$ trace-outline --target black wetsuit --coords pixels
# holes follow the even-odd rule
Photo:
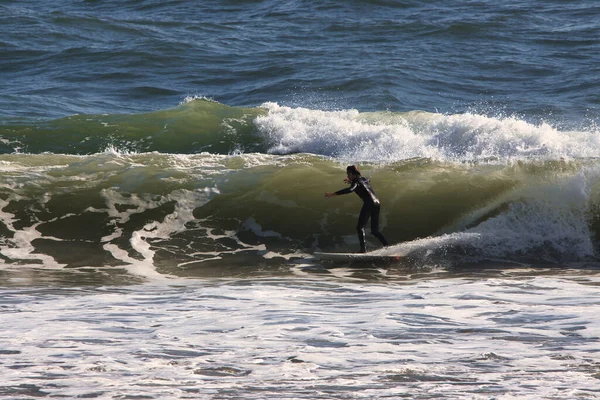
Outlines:
[[[384,237],[379,231],[380,201],[376,196],[370,184],[368,179],[361,176],[351,182],[351,187],[334,192],[337,196],[354,192],[363,200],[363,206],[360,212],[357,227],[357,231],[360,244],[360,250],[362,253],[366,252],[365,235],[365,227],[370,217],[371,219],[371,233],[380,240],[383,245],[387,247],[388,243]]]

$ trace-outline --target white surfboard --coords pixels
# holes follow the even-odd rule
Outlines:
[[[398,261],[407,255],[403,254],[385,255],[378,254],[368,253],[341,253],[319,252],[314,252],[313,255],[317,258],[321,260],[328,261],[334,261],[347,262],[374,261],[391,262]]]

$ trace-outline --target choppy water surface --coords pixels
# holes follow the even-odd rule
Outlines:
[[[408,272],[402,267],[357,269],[349,268],[322,269],[298,264],[287,277],[203,280],[121,287],[53,288],[18,286],[3,289],[0,308],[2,315],[2,353],[0,394],[9,398],[74,397],[97,398],[205,398],[224,399],[405,398],[594,398],[600,396],[600,323],[598,317],[600,275],[595,270],[577,269],[570,270],[514,268],[479,270]]]

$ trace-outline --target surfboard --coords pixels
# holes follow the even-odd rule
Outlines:
[[[383,255],[368,253],[342,253],[320,252],[314,252],[313,256],[320,260],[327,261],[350,262],[360,262],[362,261],[367,262],[374,261],[387,262],[391,262],[398,261],[406,256],[402,254],[392,255]]]

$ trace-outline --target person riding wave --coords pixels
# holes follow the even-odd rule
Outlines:
[[[356,229],[357,230],[361,253],[366,253],[365,227],[370,217],[371,220],[371,233],[380,240],[384,247],[389,244],[379,230],[379,217],[381,204],[370,184],[369,179],[362,176],[359,170],[354,164],[346,168],[347,178],[343,181],[351,185],[350,187],[333,192],[329,192],[325,193],[325,197],[331,197],[355,192],[363,201],[363,205],[360,212]]]

